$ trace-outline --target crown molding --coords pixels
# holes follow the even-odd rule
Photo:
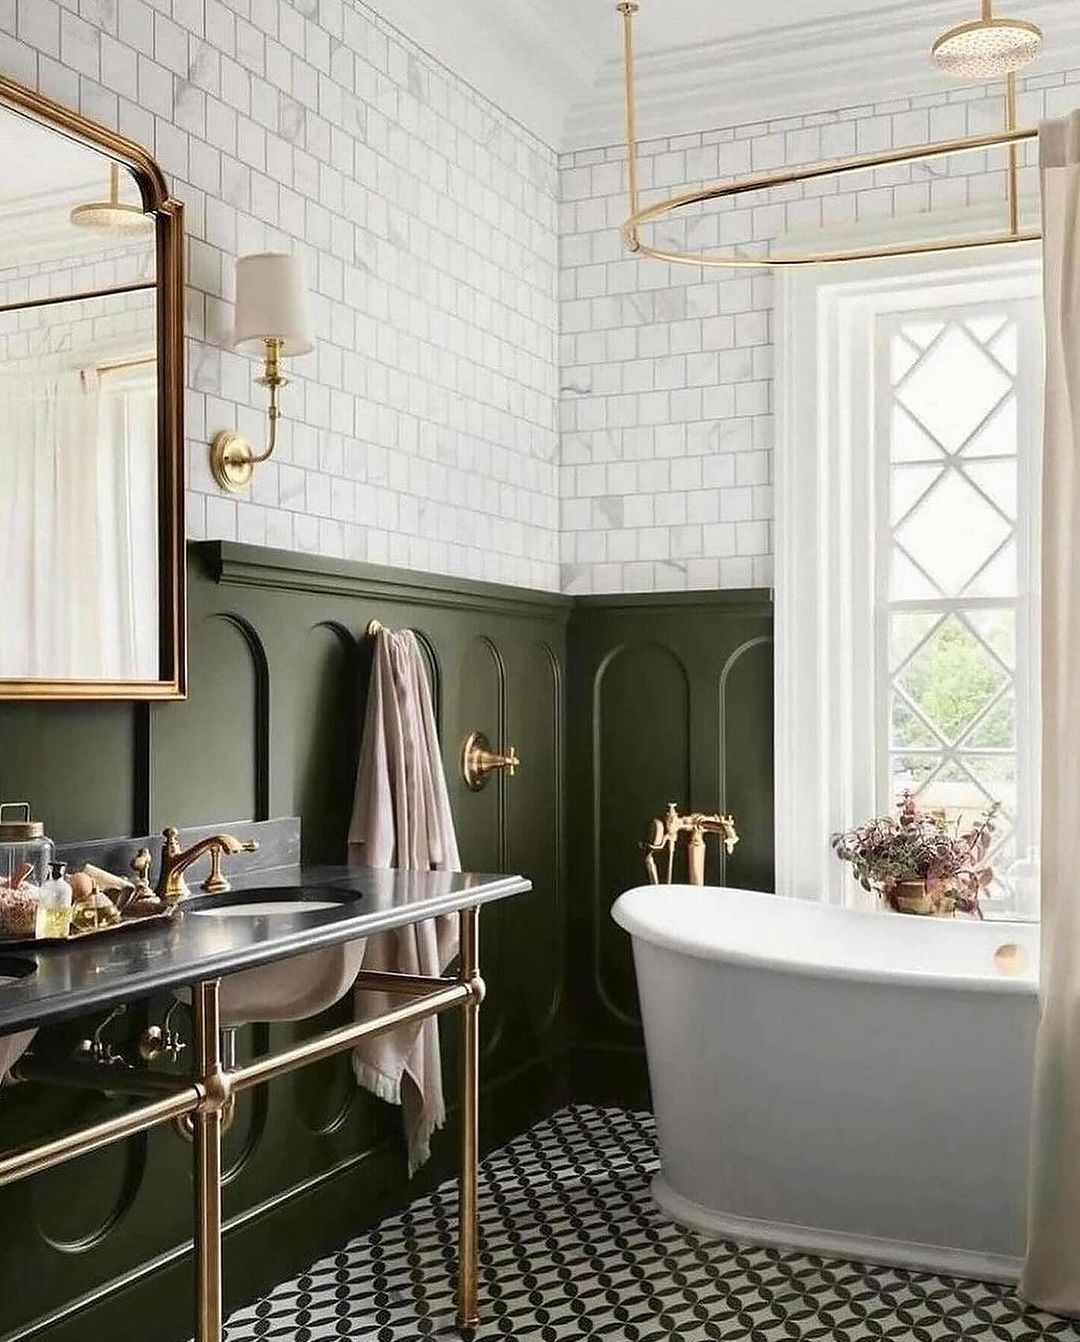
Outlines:
[[[924,3],[882,9],[839,19],[819,19],[744,36],[638,53],[636,61],[639,136],[644,140],[779,119],[905,97],[953,91],[960,86],[936,70],[929,58],[929,46],[938,32],[961,20],[957,0],[930,0]],[[610,53],[601,66],[591,92],[571,107],[562,144],[567,151],[620,144],[624,136],[621,55],[613,35]],[[1075,0],[1019,0],[1007,8],[1042,24],[1046,39],[1044,53],[1032,68],[1033,75],[1080,67],[1080,7]]]

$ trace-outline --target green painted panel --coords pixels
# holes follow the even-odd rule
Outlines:
[[[563,816],[551,783],[564,769],[551,743],[552,685],[537,672],[534,651],[543,642],[564,665],[568,602],[502,589],[343,564],[286,558],[239,547],[194,547],[190,575],[190,694],[186,703],[155,705],[0,705],[0,794],[30,798],[60,840],[269,815],[301,814],[307,858],[341,859],[345,851],[371,646],[364,633],[369,619],[421,630],[434,672],[447,768],[466,866],[498,870],[513,851],[547,895],[518,923],[493,908],[482,922],[482,966],[492,988],[484,1013],[484,1135],[511,1133],[567,1099],[560,996],[565,910],[550,894],[557,886]],[[79,1342],[102,1336],[142,1337],[151,1318],[155,1342],[180,1342],[190,1335],[190,1147],[169,1130],[163,1130],[0,1192],[0,1216],[19,1229],[0,1258],[0,1336]],[[432,1167],[412,1190],[407,1183],[399,1112],[356,1091],[345,1057],[242,1097],[226,1146],[225,1214],[239,1222],[227,1252],[228,1298],[235,1305],[252,1297],[452,1168],[453,1145],[440,1140]],[[25,1085],[0,1094],[0,1143],[7,1149],[62,1129],[77,1119],[114,1112],[121,1102]],[[456,779],[458,753],[466,732],[482,726],[498,740],[511,703],[516,726],[528,726],[538,773],[471,795]],[[315,1021],[242,1030],[237,1051],[245,1058],[350,1018],[348,999]],[[449,1103],[456,1099],[456,1021],[441,1021]],[[66,1053],[92,1021],[49,1032],[38,1047]],[[149,1012],[158,1020],[167,1003],[160,1000],[117,1024],[115,1038],[135,1039]],[[516,962],[538,948],[526,995],[518,1001]],[[509,804],[518,781],[526,786],[530,804]]]
[[[645,880],[638,844],[651,820],[673,799],[683,809],[733,811],[742,841],[727,861],[715,839],[707,848],[706,882],[770,889],[773,881],[772,708],[772,612],[766,594],[719,592],[583,598],[576,604],[570,621],[567,797],[569,878],[567,968],[576,1062],[571,1081],[573,1093],[594,1101],[632,1103],[645,1086],[630,940],[609,916],[617,894]],[[685,853],[679,853],[674,879],[685,880]]]
[[[481,962],[490,989],[483,1013],[483,1131],[487,1142],[503,1139],[571,1097],[639,1103],[646,1093],[628,944],[607,916],[612,897],[640,879],[639,841],[646,821],[670,798],[705,810],[724,803],[736,812],[744,838],[724,877],[734,884],[769,886],[772,858],[770,607],[761,593],[571,600],[544,594],[227,545],[211,545],[190,554],[191,694],[186,703],[155,706],[0,704],[0,796],[29,797],[61,841],[263,815],[302,815],[306,857],[331,860],[344,855],[370,652],[368,620],[419,630],[429,654],[463,862],[470,868],[523,870],[536,884],[532,896],[484,911]],[[36,1336],[55,1342],[144,1336],[153,1318],[155,1342],[180,1342],[190,1335],[190,1147],[166,1129],[137,1142],[0,1192],[0,1217],[15,1228],[0,1259],[0,1339]],[[407,1184],[397,1111],[355,1091],[345,1057],[244,1096],[227,1143],[227,1299],[237,1306],[452,1169],[450,1133],[436,1141],[433,1165],[412,1188]],[[117,1109],[121,1102],[26,1086],[0,1093],[0,1145],[9,1148]],[[459,747],[474,727],[521,752],[522,771],[472,795],[458,779]],[[238,1051],[246,1058],[349,1018],[347,1000],[316,1021],[243,1030]],[[456,1021],[441,1021],[452,1124],[456,1091]],[[66,1053],[93,1021],[50,1031],[42,1046]],[[134,1039],[149,1013],[159,1020],[166,1004],[157,1000],[119,1024],[116,1037]],[[720,863],[710,855],[710,879],[721,879]]]

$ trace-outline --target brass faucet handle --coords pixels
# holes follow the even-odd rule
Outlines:
[[[503,753],[493,751],[485,734],[476,730],[467,738],[462,747],[461,764],[462,778],[471,791],[481,791],[494,771],[503,770],[512,778],[522,763],[515,747],[511,746]]]
[[[222,871],[222,860],[225,853],[253,852],[258,850],[260,844],[255,840],[236,840],[229,836],[222,836],[222,842],[214,845],[211,849],[211,870],[206,880],[202,882],[200,887],[203,892],[211,894],[225,893],[231,890],[231,884]]]

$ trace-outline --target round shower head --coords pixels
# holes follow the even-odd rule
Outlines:
[[[991,17],[984,17],[947,30],[938,37],[932,46],[932,56],[938,67],[951,76],[967,80],[985,80],[1002,78],[1025,67],[1038,56],[1042,45],[1042,32],[1038,26],[1026,20]]]
[[[90,202],[74,207],[70,213],[70,224],[104,232],[130,234],[144,234],[152,231],[155,226],[154,217],[145,213],[141,206],[122,202],[119,197],[119,167],[115,163],[110,166],[110,188],[108,200]]]

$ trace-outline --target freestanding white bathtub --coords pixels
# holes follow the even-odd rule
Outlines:
[[[1022,924],[945,920],[847,910],[769,895],[710,887],[648,886],[624,893],[612,915],[632,936],[661,1161],[652,1191],[662,1210],[704,1233],[876,1262],[998,1280],[1015,1280],[1023,1251],[1030,1092],[1037,1010],[1037,928]]]

